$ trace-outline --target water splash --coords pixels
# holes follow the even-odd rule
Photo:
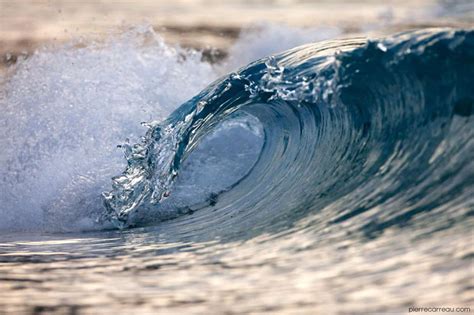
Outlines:
[[[85,226],[91,226],[95,216],[103,210],[99,193],[109,187],[109,179],[123,167],[122,152],[114,147],[128,137],[134,141],[144,132],[138,121],[162,120],[178,105],[197,92],[217,76],[210,64],[202,62],[199,53],[165,45],[161,38],[148,28],[142,28],[108,39],[104,42],[84,45],[81,41],[60,47],[44,48],[10,70],[11,74],[6,76],[0,90],[0,104],[2,111],[0,126],[3,136],[0,140],[2,149],[1,162],[3,166],[0,187],[1,217],[0,230],[17,229],[55,229],[70,226],[83,219]]]

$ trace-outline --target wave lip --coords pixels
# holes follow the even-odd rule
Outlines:
[[[474,87],[470,79],[474,72],[474,34],[473,30],[432,29],[403,33],[380,39],[352,39],[310,44],[259,60],[217,81],[180,107],[161,123],[148,123],[149,130],[140,143],[125,146],[127,169],[120,175],[113,178],[112,191],[104,193],[105,218],[121,228],[133,225],[133,216],[140,208],[144,211],[159,211],[160,203],[172,193],[172,187],[182,164],[205,136],[231,116],[243,112],[258,119],[264,131],[264,143],[257,162],[247,175],[209,207],[239,213],[252,213],[238,219],[251,218],[253,227],[287,225],[311,213],[318,215],[312,222],[313,226],[343,225],[348,222],[371,238],[390,226],[405,226],[415,219],[441,213],[456,221],[465,218],[474,203],[472,196],[474,166],[472,161],[474,128],[472,122]],[[441,219],[433,219],[441,225]]]

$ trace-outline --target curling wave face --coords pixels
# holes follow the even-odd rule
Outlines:
[[[101,230],[112,227],[106,222],[100,225],[96,222],[103,212],[101,192],[110,188],[110,178],[124,168],[123,154],[115,145],[128,138],[128,142],[137,141],[144,128],[138,122],[164,119],[175,109],[229,69],[275,52],[284,50],[304,43],[328,38],[335,35],[335,30],[298,29],[269,24],[255,31],[242,34],[225,63],[212,65],[202,59],[201,53],[165,44],[160,35],[148,26],[137,27],[123,33],[110,36],[100,42],[77,40],[65,45],[44,47],[25,60],[20,60],[5,73],[0,74],[0,131],[4,136],[0,138],[2,170],[0,174],[0,232],[24,231],[37,232]],[[248,115],[239,114],[216,127],[183,164],[171,198],[160,204],[160,210],[149,214],[144,223],[148,224],[177,216],[189,206],[194,205],[228,188],[246,174],[259,154],[263,139],[259,122]]]
[[[209,194],[206,203],[187,207],[185,213],[199,209],[196,220],[227,235],[246,233],[247,238],[256,233],[285,229],[303,220],[313,230],[349,229],[370,238],[378,235],[388,228],[415,224],[432,231],[460,225],[471,216],[474,205],[473,190],[474,164],[472,160],[474,131],[472,120],[474,97],[474,86],[471,79],[474,72],[474,31],[437,29],[403,33],[392,37],[374,40],[358,39],[333,41],[307,45],[259,60],[217,81],[180,107],[162,123],[148,122],[149,131],[139,144],[124,145],[128,165],[124,173],[113,178],[113,190],[103,194],[107,211],[105,218],[121,228],[145,222],[147,216],[159,213],[166,198],[173,195],[173,184],[182,164],[205,136],[212,132],[225,121],[236,116],[263,130],[263,144],[254,165],[237,182],[223,190]]]

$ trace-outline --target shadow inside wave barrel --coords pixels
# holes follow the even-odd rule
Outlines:
[[[261,234],[278,235],[297,232],[309,232],[319,236],[322,242],[355,234],[365,238],[374,238],[388,229],[401,229],[421,237],[448,228],[469,230],[468,218],[472,216],[474,177],[473,109],[474,103],[474,32],[466,30],[437,29],[404,33],[378,40],[354,39],[311,44],[260,60],[216,82],[179,108],[163,123],[149,123],[149,130],[141,143],[125,148],[128,166],[124,173],[114,178],[112,191],[103,194],[107,213],[103,218],[121,228],[144,225],[154,225],[166,219],[176,218],[145,229],[155,229],[166,237],[199,240],[223,240],[249,239]],[[181,165],[207,136],[233,115],[249,117],[248,125],[260,124],[264,135],[261,150],[233,184],[209,194],[206,200],[176,208],[171,215],[160,215],[167,197],[173,194],[173,184],[181,170]],[[227,140],[229,147],[240,137],[237,133]]]

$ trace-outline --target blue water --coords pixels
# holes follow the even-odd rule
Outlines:
[[[427,223],[433,231],[463,224],[473,213],[473,126],[474,86],[472,82],[474,33],[469,31],[439,30],[403,33],[388,38],[371,40],[361,39],[334,41],[307,45],[261,59],[215,82],[171,114],[164,122],[147,124],[149,130],[140,143],[123,145],[128,166],[125,172],[113,179],[113,190],[104,194],[109,219],[120,228],[134,225],[135,214],[142,223],[149,213],[160,212],[160,202],[171,194],[173,181],[179,174],[181,164],[204,137],[223,121],[241,112],[255,117],[263,129],[264,141],[257,160],[248,173],[230,188],[209,195],[209,204],[201,212],[215,212],[208,225],[233,225],[226,237],[232,232],[259,233],[287,228],[303,218],[314,214],[311,230],[349,224],[349,229],[371,238],[383,233],[386,228],[409,228],[413,225]]]
[[[151,33],[140,34],[153,45],[139,49],[126,37],[104,47],[66,49],[54,52],[54,64],[48,50],[35,55],[4,80],[1,100],[5,108],[2,125],[8,137],[3,142],[2,215],[0,245],[0,307],[10,312],[104,313],[110,312],[235,313],[405,313],[413,306],[468,307],[472,304],[474,183],[474,30],[428,29],[382,37],[342,39],[308,44],[268,56],[215,80],[226,66],[214,68],[200,61],[199,55],[169,49]],[[113,147],[123,133],[130,135],[117,151]]]

